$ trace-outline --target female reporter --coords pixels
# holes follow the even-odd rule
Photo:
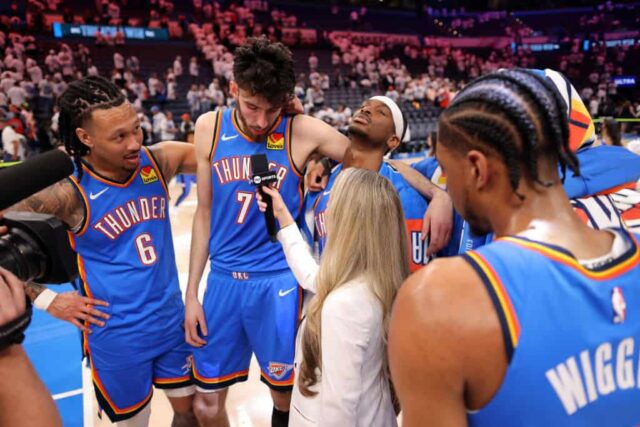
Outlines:
[[[391,395],[386,347],[389,317],[393,301],[400,284],[408,275],[407,237],[402,209],[397,193],[389,181],[372,171],[350,168],[341,173],[331,193],[327,215],[328,240],[320,265],[316,263],[278,192],[272,188],[264,188],[265,193],[272,197],[274,214],[281,227],[278,238],[282,245],[289,265],[301,286],[315,294],[298,334],[294,369],[296,382],[293,392],[289,426],[396,426],[396,418]],[[266,211],[266,205],[259,196],[259,208]]]

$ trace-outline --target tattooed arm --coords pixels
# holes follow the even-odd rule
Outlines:
[[[85,208],[80,196],[69,180],[66,178],[58,182],[33,195],[9,208],[8,211],[24,211],[41,213],[54,215],[62,221],[71,229],[76,228],[85,219]]]
[[[94,306],[108,306],[108,302],[82,296],[74,291],[65,292],[58,294],[42,285],[34,282],[28,282],[25,287],[25,292],[32,302],[36,302],[37,307],[46,311],[51,315],[59,319],[70,322],[82,330],[90,333],[89,324],[104,326],[104,320],[109,319],[108,315],[94,308]],[[86,215],[84,203],[73,185],[67,178],[43,190],[11,207],[9,211],[27,211],[54,215],[64,222],[72,230],[77,230],[84,220]],[[35,300],[42,294],[41,302]]]

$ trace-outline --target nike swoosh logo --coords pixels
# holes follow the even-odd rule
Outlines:
[[[94,194],[91,192],[89,196],[91,200],[94,200],[101,196],[104,193],[109,190],[109,188],[105,188],[99,192],[95,194]]]
[[[323,195],[326,196],[330,194],[330,190],[328,191],[323,192]]]
[[[230,136],[224,135],[222,135],[222,140],[225,141],[231,140],[236,138],[239,136],[237,135]]]
[[[294,291],[297,287],[294,287],[285,291],[281,290],[279,290],[278,295],[281,297],[283,297]]]

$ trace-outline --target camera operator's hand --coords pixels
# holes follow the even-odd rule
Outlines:
[[[0,426],[43,427],[60,427],[62,423],[50,394],[38,377],[22,347],[18,344],[23,338],[23,330],[29,322],[30,316],[19,325],[14,324],[18,319],[23,318],[31,311],[27,309],[24,283],[12,273],[0,267],[0,326],[8,327],[12,321],[15,329],[10,332],[14,335],[20,333],[22,338],[8,345],[0,347],[0,376],[3,382],[0,388]]]
[[[274,215],[275,219],[279,222],[280,228],[284,228],[293,223],[294,221],[292,216],[282,198],[282,197],[277,189],[272,187],[262,187],[262,189],[267,195],[271,196]],[[262,213],[266,211],[267,205],[259,191],[256,191],[259,209]]]
[[[0,266],[0,325],[4,325],[13,320],[24,313],[26,308],[26,300],[23,282],[12,273]]]
[[[77,291],[71,291],[57,294],[49,306],[46,311],[53,316],[61,320],[69,322],[73,324],[83,331],[91,333],[89,327],[84,324],[85,321],[91,324],[102,327],[106,324],[101,319],[110,319],[109,315],[94,308],[94,306],[100,306],[107,307],[108,303],[104,301],[90,298],[79,295]]]

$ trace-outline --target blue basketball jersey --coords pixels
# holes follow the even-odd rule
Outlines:
[[[98,367],[121,367],[155,357],[184,340],[178,326],[183,323],[184,309],[179,286],[169,215],[167,189],[162,173],[149,151],[144,146],[140,153],[140,165],[125,183],[119,183],[103,177],[84,164],[82,178],[78,181],[76,172],[71,179],[85,202],[86,217],[81,229],[74,235],[69,233],[72,244],[77,253],[83,293],[88,296],[107,301],[110,307],[98,308],[111,315],[103,327],[92,327],[92,333],[86,337],[92,361]]]
[[[421,240],[421,233],[424,215],[428,206],[426,200],[414,189],[409,185],[399,172],[387,163],[383,161],[378,173],[389,180],[397,191],[404,211],[410,246],[409,250],[411,271],[415,271],[427,263],[428,259],[426,251],[429,242]],[[339,164],[332,171],[324,191],[312,193],[308,193],[305,203],[305,212],[310,208],[313,212],[313,219],[314,239],[318,244],[318,250],[321,255],[326,243],[326,228],[325,213],[329,199],[331,190],[339,174],[343,170],[343,165]]]
[[[228,109],[217,115],[210,157],[210,163],[212,170],[212,199],[209,250],[212,268],[222,271],[243,273],[250,272],[276,272],[289,269],[280,244],[271,242],[266,229],[264,214],[259,211],[255,198],[256,187],[249,182],[252,175],[250,157],[255,154],[266,154],[270,170],[275,171],[278,177],[278,187],[283,199],[294,218],[298,218],[302,207],[302,175],[296,168],[291,158],[291,133],[293,116],[282,116],[270,132],[266,142],[254,142],[239,129],[235,109]]]
[[[491,401],[479,411],[468,415],[469,425],[476,426],[515,425],[520,426],[630,426],[640,424],[640,285],[640,248],[636,237],[621,229],[617,229],[630,248],[616,259],[606,261],[595,270],[588,270],[579,263],[572,254],[561,248],[519,237],[502,238],[464,256],[482,279],[492,300],[501,323],[509,364],[501,386]]]

